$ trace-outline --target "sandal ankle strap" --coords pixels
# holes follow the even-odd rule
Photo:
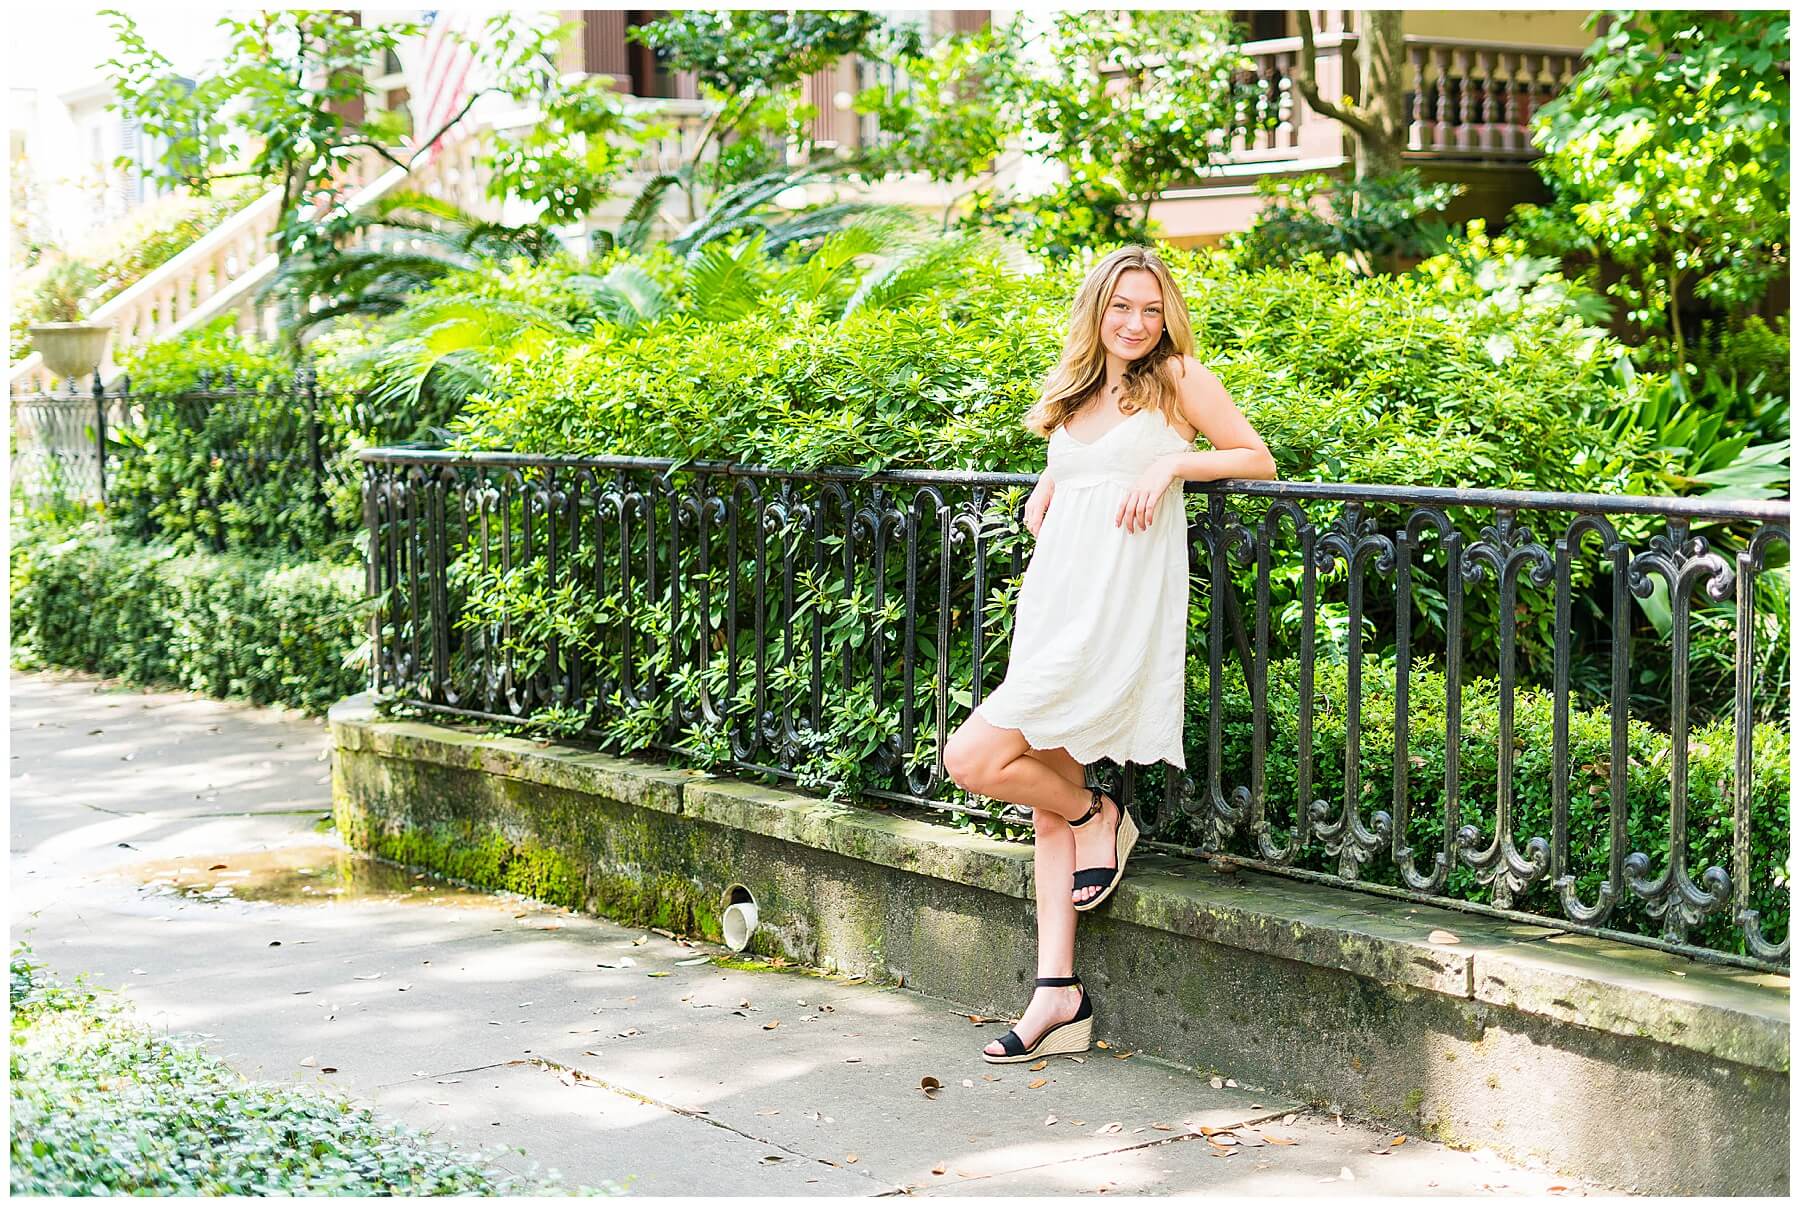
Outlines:
[[[1102,812],[1102,789],[1098,787],[1089,788],[1091,795],[1091,806],[1082,816],[1069,822],[1071,828],[1076,828],[1088,823]]]
[[[1069,976],[1065,977],[1036,977],[1036,985],[1046,987],[1061,987],[1081,984],[1080,978],[1076,976]]]

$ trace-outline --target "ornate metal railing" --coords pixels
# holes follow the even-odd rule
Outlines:
[[[329,502],[334,491],[354,497],[354,467],[340,464],[345,422],[329,423],[311,367],[268,380],[245,380],[230,372],[202,373],[192,386],[174,393],[136,392],[125,375],[107,386],[97,374],[85,388],[12,399],[14,491],[35,501],[103,503],[112,529],[140,540],[174,539],[211,548],[318,549],[354,527],[353,503],[340,521]]]
[[[1787,503],[1232,481],[1189,488],[1192,587],[1184,771],[1165,764],[1104,769],[1101,777],[1144,819],[1153,844],[1297,876],[1764,968],[1787,966]],[[450,716],[531,723],[623,751],[658,751],[872,799],[979,815],[990,810],[946,781],[938,750],[1003,672],[1018,581],[1031,549],[1018,512],[1031,476],[958,472],[787,472],[735,464],[395,450],[364,451],[375,689],[389,699]]]

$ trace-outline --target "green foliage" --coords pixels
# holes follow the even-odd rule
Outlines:
[[[428,394],[448,411],[474,395],[497,391],[502,373],[537,373],[591,341],[609,344],[638,334],[732,321],[754,311],[804,304],[820,315],[836,315],[854,307],[889,305],[927,289],[950,287],[962,280],[978,249],[975,240],[915,241],[886,214],[825,214],[808,227],[806,216],[770,224],[755,216],[755,191],[746,185],[722,195],[719,218],[703,222],[672,244],[657,244],[639,256],[621,248],[583,266],[567,261],[451,275],[422,293],[378,330],[364,358],[376,382],[371,399],[381,406],[407,407]],[[881,256],[883,266],[860,276],[864,261]],[[782,244],[779,257],[768,254],[771,238]]]
[[[628,111],[610,76],[594,75],[546,82],[541,119],[524,126],[495,131],[493,149],[481,161],[489,170],[488,195],[497,201],[512,197],[542,205],[537,221],[549,226],[582,222],[610,193],[611,186],[629,169],[648,140],[668,134],[673,128],[668,122],[644,119]]]
[[[323,1087],[246,1081],[188,1037],[163,1035],[135,1021],[111,994],[57,981],[22,947],[10,959],[11,1194],[24,1196],[513,1195],[570,1193],[554,1174],[513,1174],[497,1163],[514,1150],[469,1155],[412,1128],[384,1120]]]
[[[1067,178],[1033,197],[982,186],[968,199],[964,221],[1003,230],[1045,256],[1062,257],[1076,249],[1149,238],[1148,204],[1175,184],[1201,178],[1257,105],[1249,85],[1238,78],[1250,63],[1238,48],[1238,30],[1219,12],[1167,10],[1073,10],[1014,19],[1001,29],[988,28],[898,60],[917,84],[905,90],[866,89],[856,103],[893,138],[872,157],[871,171],[923,171],[940,180],[978,179],[992,173],[1001,150],[1015,139],[1023,153],[1057,161]]]
[[[410,295],[456,270],[520,259],[536,264],[562,252],[561,243],[549,230],[538,224],[513,225],[482,220],[441,199],[411,192],[389,194],[346,219],[343,230],[346,242],[357,240],[357,246],[320,245],[286,258],[263,293],[284,298],[293,317],[285,333],[297,341],[314,328],[348,315],[361,316],[390,314],[399,309]]]
[[[564,214],[601,190],[622,167],[622,161],[597,145],[616,135],[628,143],[654,131],[611,108],[592,83],[564,79],[556,63],[560,29],[533,13],[495,12],[476,35],[451,34],[467,45],[487,80],[439,130],[406,131],[401,114],[365,104],[374,91],[365,72],[423,29],[409,20],[364,23],[351,11],[271,10],[217,20],[229,41],[219,64],[195,85],[175,74],[169,59],[146,42],[130,15],[108,9],[120,52],[106,62],[120,108],[165,148],[158,164],[164,176],[203,194],[221,180],[252,178],[281,191],[275,243],[281,257],[326,251],[356,229],[355,213],[346,202],[358,186],[358,161],[371,156],[408,171],[486,94],[498,92],[546,112],[545,129],[502,138],[492,155],[500,186]],[[412,152],[403,157],[397,149],[410,133]],[[345,120],[352,109],[367,113],[358,123]]]
[[[1788,266],[1789,159],[1788,16],[1785,10],[1705,11],[1637,10],[1616,13],[1609,31],[1589,49],[1585,70],[1535,116],[1534,142],[1545,152],[1537,166],[1557,197],[1553,210],[1522,214],[1546,244],[1601,252],[1627,271],[1611,291],[1627,306],[1627,317],[1664,345],[1663,365],[1685,376],[1690,300],[1731,312],[1756,302]]]
[[[361,569],[338,564],[288,561],[253,555],[185,553],[169,545],[145,545],[110,534],[96,521],[68,531],[15,523],[11,557],[12,654],[15,665],[72,667],[145,684],[165,684],[222,697],[281,703],[316,714],[365,685],[357,653],[365,639],[368,612]]]
[[[361,127],[348,124],[343,114],[371,93],[365,70],[422,30],[411,22],[361,23],[349,12],[274,10],[217,19],[229,42],[220,63],[195,84],[180,78],[165,55],[148,45],[129,14],[108,9],[120,52],[107,61],[119,108],[165,148],[158,164],[166,176],[203,195],[220,179],[250,177],[282,190],[276,242],[285,255],[304,250],[322,236],[315,216],[338,212],[358,157],[397,141],[401,131],[381,126],[384,115],[376,110]]]
[[[36,321],[46,323],[72,323],[82,321],[92,308],[94,295],[100,286],[100,276],[94,268],[80,261],[70,260],[57,265],[45,276],[33,299]]]
[[[1265,176],[1256,187],[1265,204],[1248,230],[1228,240],[1236,264],[1249,269],[1295,266],[1312,254],[1344,257],[1363,275],[1397,271],[1402,259],[1429,256],[1443,250],[1451,237],[1448,224],[1427,216],[1439,213],[1467,187],[1445,181],[1427,185],[1416,170],[1409,168],[1390,176],[1356,179],[1309,175],[1290,180]],[[1323,199],[1323,214],[1315,205]]]
[[[784,167],[784,147],[791,136],[807,145],[807,124],[816,113],[800,99],[799,82],[852,53],[877,61],[892,52],[916,49],[916,38],[890,28],[878,13],[855,10],[683,10],[628,30],[627,37],[653,49],[667,70],[695,72],[704,98],[714,109],[680,175],[688,194],[690,217],[699,217],[702,195]]]
[[[109,428],[108,518],[117,531],[187,549],[286,550],[329,561],[353,561],[361,511],[359,450],[370,446],[428,441],[452,413],[440,398],[419,399],[403,406],[371,393],[365,352],[352,332],[314,343],[312,365],[297,365],[284,348],[237,335],[228,316],[177,340],[142,346],[121,357],[133,403],[128,422]]]

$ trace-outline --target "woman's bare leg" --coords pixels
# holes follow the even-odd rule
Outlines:
[[[1019,750],[1004,767],[1028,764],[1027,772],[1006,782],[1030,786],[1053,779],[1077,795],[1080,805],[1073,814],[1065,815],[1053,809],[1034,805],[1034,882],[1038,920],[1038,977],[1068,977],[1073,971],[1076,914],[1070,892],[1075,864],[1075,835],[1068,818],[1085,812],[1091,800],[1085,787],[1085,768],[1064,749],[1038,750],[1025,746],[1019,732],[990,726],[976,714],[946,745],[945,762],[954,779],[966,789],[1007,800],[1009,796],[974,784],[993,786],[996,780],[970,771],[970,763],[989,766],[1000,755],[1018,746]],[[1074,1016],[1082,999],[1079,986],[1037,988],[1014,1030],[1028,1047],[1047,1029]],[[998,1056],[1004,1052],[996,1039],[985,1050]]]

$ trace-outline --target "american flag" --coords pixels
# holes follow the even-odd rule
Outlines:
[[[430,10],[423,14],[428,27],[408,76],[419,84],[411,93],[412,137],[418,154],[430,155],[443,143],[440,138],[434,147],[426,148],[423,141],[432,137],[459,111],[472,92],[475,57],[464,38],[474,39],[483,24],[485,13],[458,8],[454,10]]]

